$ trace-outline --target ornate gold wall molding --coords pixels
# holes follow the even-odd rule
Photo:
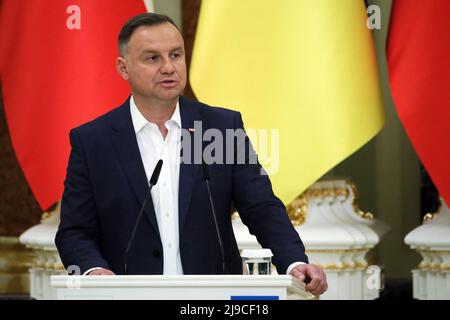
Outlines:
[[[38,250],[34,250],[35,256],[39,258],[34,260],[31,266],[34,269],[42,269],[48,271],[65,271],[65,269],[63,265],[59,260],[56,255],[57,253],[50,251]]]
[[[286,208],[289,217],[294,226],[298,226],[303,224],[305,222],[307,213],[308,203],[307,196],[306,194],[302,194],[288,205]]]
[[[423,260],[419,263],[418,268],[419,270],[426,271],[446,272],[450,271],[450,263],[447,263],[448,259],[443,259],[443,256],[450,256],[450,250],[415,250],[422,256]]]
[[[342,187],[330,188],[310,188],[308,189],[300,195],[286,207],[289,217],[293,224],[296,226],[302,225],[306,220],[308,208],[308,200],[313,199],[340,198],[340,197],[347,198],[350,196],[352,200],[352,206],[356,214],[357,214],[364,219],[369,220],[374,220],[374,215],[370,212],[365,212],[359,208],[357,203],[358,197],[358,192],[355,183],[350,180],[346,180],[346,185],[350,187],[352,191],[352,193],[346,188]]]
[[[350,271],[360,269],[365,269],[369,266],[367,262],[363,261],[359,262],[348,262],[336,263],[320,264],[316,264],[320,267],[325,270],[336,271],[344,271],[342,270]]]
[[[355,212],[364,219],[371,220],[375,219],[374,218],[374,215],[370,212],[365,212],[360,209],[357,203],[358,199],[358,191],[356,186],[354,182],[349,180],[346,181],[346,182],[350,187],[352,190],[352,205],[354,209]]]
[[[32,266],[34,254],[31,250],[22,245],[17,237],[0,237],[0,294],[28,294],[30,289],[29,286],[29,276],[28,269]]]
[[[439,199],[439,203],[438,207],[436,211],[432,213],[428,213],[424,215],[422,222],[422,224],[423,224],[435,218],[440,212],[443,204],[442,203],[442,199]]]

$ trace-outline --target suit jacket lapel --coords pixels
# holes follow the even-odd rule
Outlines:
[[[112,140],[124,171],[141,207],[149,187],[136,138],[130,112],[129,99],[117,111],[116,118],[112,124]],[[151,197],[149,197],[144,210],[147,217],[150,221],[156,232],[159,238],[159,230],[156,219],[154,208]]]
[[[180,163],[179,190],[179,234],[182,234],[184,224],[186,220],[194,186],[200,166],[199,164],[194,164],[194,135],[191,133],[191,163]],[[190,128],[194,128],[194,121],[200,121],[201,119],[197,108],[194,103],[187,100],[180,96],[180,111],[182,126],[183,130],[189,130]]]

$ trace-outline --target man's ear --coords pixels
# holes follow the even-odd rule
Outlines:
[[[116,69],[118,73],[123,79],[128,81],[129,79],[128,71],[127,66],[127,62],[125,58],[121,56],[119,56],[116,61]]]

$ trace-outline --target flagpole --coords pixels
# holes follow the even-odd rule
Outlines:
[[[147,10],[147,12],[155,12],[154,7],[154,5],[153,0],[143,0],[144,3]]]

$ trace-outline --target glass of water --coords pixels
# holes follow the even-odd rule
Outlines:
[[[271,275],[271,260],[273,255],[270,249],[243,249],[241,253],[244,274],[255,275]]]

